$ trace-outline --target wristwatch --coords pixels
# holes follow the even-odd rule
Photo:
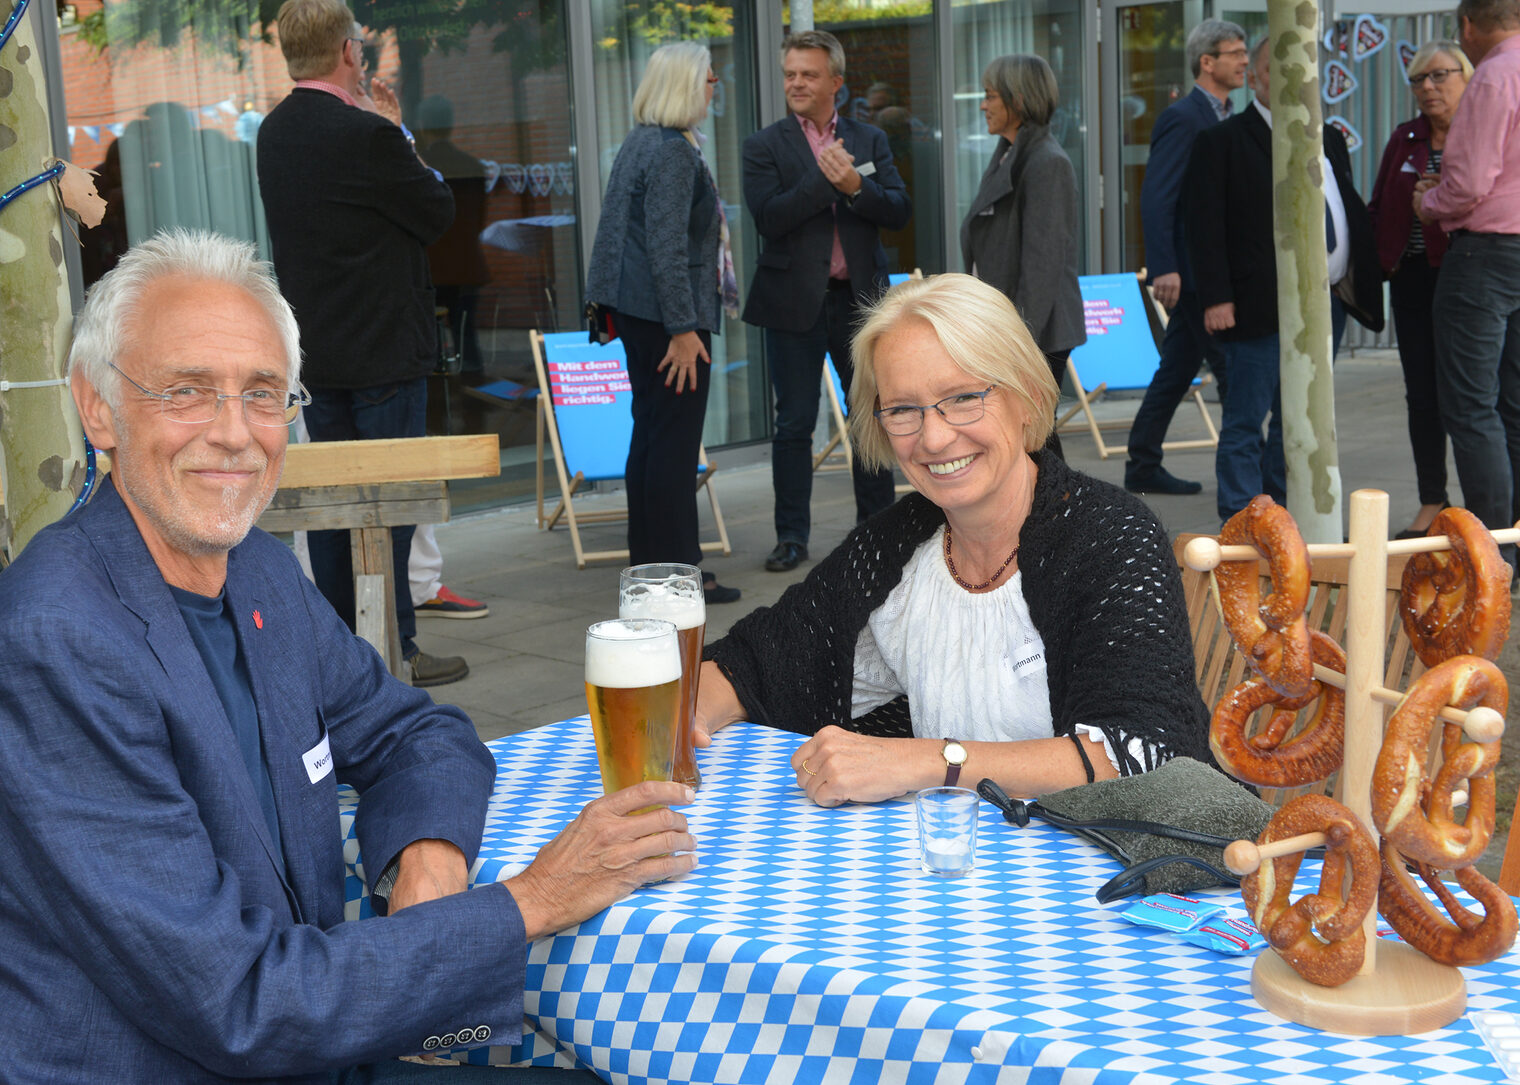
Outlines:
[[[956,786],[962,768],[968,757],[968,751],[959,741],[952,739],[946,739],[942,748],[942,754],[947,766],[944,786],[951,787]]]

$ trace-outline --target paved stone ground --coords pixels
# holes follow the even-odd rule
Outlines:
[[[567,531],[538,532],[532,506],[518,506],[461,518],[438,529],[447,582],[454,590],[489,601],[492,615],[477,621],[422,620],[418,639],[427,652],[465,655],[473,670],[468,680],[436,690],[439,699],[453,701],[469,712],[483,738],[489,739],[585,712],[581,670],[585,625],[616,613],[617,565],[576,570]],[[1390,493],[1390,532],[1408,524],[1418,507],[1405,419],[1402,374],[1393,351],[1369,351],[1341,359],[1336,368],[1337,424],[1343,493],[1373,487]],[[810,563],[789,574],[767,573],[761,563],[773,544],[768,446],[719,454],[716,483],[734,551],[730,557],[714,556],[706,567],[745,593],[740,603],[709,609],[708,639],[715,639],[749,609],[773,602],[787,586],[805,576]],[[1146,499],[1171,533],[1217,531],[1212,450],[1168,453],[1166,464],[1176,475],[1204,482],[1202,494],[1188,497],[1157,496]],[[818,473],[815,480],[811,553],[816,560],[837,544],[853,524],[853,499],[847,472]],[[1063,437],[1067,459],[1079,469],[1119,485],[1123,479],[1123,451],[1103,460],[1084,430]],[[1499,777],[1499,817],[1506,833],[1520,775],[1520,742],[1508,742]],[[623,546],[622,525],[606,525],[585,532],[588,550]],[[1169,437],[1176,439],[1205,436],[1196,410],[1180,409]],[[1121,421],[1134,416],[1138,396],[1101,403],[1101,415]],[[1499,662],[1512,684],[1520,685],[1520,646],[1511,640]],[[621,503],[621,494],[586,497],[587,509]],[[1497,871],[1503,832],[1484,858]],[[712,537],[706,501],[702,501],[705,537]],[[1104,438],[1123,445],[1125,431],[1122,427]],[[1451,493],[1459,494],[1452,469]]]

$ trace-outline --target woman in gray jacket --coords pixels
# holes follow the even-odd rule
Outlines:
[[[633,100],[634,127],[621,146],[611,170],[590,262],[587,299],[611,310],[612,330],[624,343],[632,395],[633,430],[625,476],[628,504],[628,537],[631,563],[672,562],[700,565],[695,479],[709,387],[711,336],[719,327],[723,217],[714,181],[698,149],[696,127],[706,116],[716,82],[707,48],[691,41],[660,46],[651,56]],[[737,601],[740,591],[719,586],[711,574],[703,575],[707,603]]]
[[[978,192],[961,227],[960,242],[967,272],[1003,291],[1015,304],[1060,385],[1070,351],[1086,341],[1077,272],[1080,237],[1079,203],[1074,171],[1069,158],[1049,133],[1049,124],[1060,98],[1055,77],[1045,60],[1036,55],[1016,54],[996,58],[983,74],[984,96],[981,106],[989,133],[999,137]]]

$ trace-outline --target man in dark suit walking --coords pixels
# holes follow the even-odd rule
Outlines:
[[[1190,93],[1163,111],[1154,125],[1141,195],[1141,209],[1149,280],[1154,296],[1170,313],[1161,348],[1159,365],[1131,426],[1124,488],[1137,493],[1193,494],[1201,491],[1201,483],[1176,478],[1162,466],[1164,437],[1176,410],[1206,357],[1223,399],[1225,382],[1222,352],[1204,330],[1202,312],[1186,256],[1179,206],[1184,175],[1197,133],[1227,118],[1233,110],[1228,94],[1244,84],[1248,58],[1245,31],[1236,23],[1208,18],[1189,33],[1185,51],[1195,83]]]
[[[1187,245],[1207,331],[1221,339],[1228,379],[1216,464],[1218,515],[1225,521],[1261,493],[1286,501],[1286,476],[1279,391],[1280,357],[1275,240],[1273,222],[1269,39],[1265,37],[1253,47],[1248,76],[1256,98],[1239,115],[1198,133],[1182,188]],[[1323,126],[1323,154],[1335,183],[1325,185],[1326,231],[1334,347],[1338,349],[1348,312],[1375,332],[1383,327],[1381,274],[1370,218],[1354,185],[1345,139],[1334,126]],[[1267,439],[1262,439],[1262,421],[1268,421]]]
[[[367,91],[360,29],[342,0],[287,0],[278,13],[279,44],[296,87],[264,120],[258,132],[258,174],[280,289],[296,310],[312,401],[303,414],[313,441],[425,436],[426,377],[437,362],[435,297],[425,249],[451,225],[455,207],[448,185],[420,160],[400,122],[395,96],[378,81]],[[463,679],[469,670],[463,658],[428,656],[415,645],[415,615],[407,577],[413,527],[391,528],[397,617],[404,658],[410,663],[414,685],[431,686]],[[354,619],[354,593],[348,532],[312,532],[308,539],[314,577],[323,594],[351,625]]]
[[[838,115],[834,99],[843,82],[845,58],[838,40],[825,31],[807,31],[788,36],[782,50],[785,90],[791,115],[744,140],[744,198],[764,242],[742,319],[765,330],[766,355],[777,402],[772,461],[777,545],[765,561],[768,571],[788,571],[807,558],[812,474],[811,435],[816,422],[824,353],[829,353],[847,390],[854,375],[849,352],[856,310],[888,287],[888,267],[877,229],[901,229],[911,217],[911,202],[881,130]],[[889,506],[894,499],[892,472],[864,470],[857,460],[853,475],[859,521]]]

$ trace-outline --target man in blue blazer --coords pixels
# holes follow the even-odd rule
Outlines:
[[[1192,494],[1201,491],[1201,483],[1176,478],[1162,466],[1164,437],[1176,410],[1206,358],[1223,397],[1225,378],[1222,352],[1207,333],[1187,257],[1179,208],[1185,171],[1197,133],[1230,116],[1229,93],[1244,84],[1248,57],[1245,31],[1233,22],[1208,18],[1189,33],[1185,51],[1195,83],[1190,93],[1163,111],[1154,124],[1141,196],[1141,208],[1148,278],[1155,297],[1170,313],[1161,347],[1159,364],[1131,426],[1124,486],[1134,493]]]
[[[352,635],[280,542],[252,527],[277,488],[289,424],[303,400],[295,318],[251,244],[177,231],[137,245],[94,287],[78,319],[69,365],[73,394],[89,439],[113,458],[112,474],[89,505],[42,531],[0,580],[0,1074],[28,1082],[208,1082],[230,1080],[329,1082],[342,1069],[376,1063],[360,1080],[390,1080],[396,1054],[515,1041],[523,1026],[522,993],[528,940],[587,917],[637,886],[689,870],[684,818],[673,812],[620,817],[644,804],[690,801],[677,783],[642,784],[596,801],[516,879],[464,893],[496,768],[466,716],[391,678],[376,653]],[[342,844],[336,805],[340,781],[362,792],[357,829],[381,918],[345,923]]]
[[[834,99],[844,81],[845,57],[837,38],[824,31],[807,31],[788,36],[781,51],[789,116],[748,137],[743,144],[744,198],[764,242],[742,319],[765,329],[766,358],[777,401],[772,461],[777,545],[765,562],[770,571],[788,571],[807,558],[812,474],[811,439],[816,421],[825,351],[830,355],[847,393],[854,375],[849,350],[857,310],[887,288],[889,268],[877,230],[903,228],[911,216],[911,200],[893,162],[884,131],[838,115]],[[895,498],[891,471],[865,470],[857,460],[852,471],[859,521],[889,506]]]

